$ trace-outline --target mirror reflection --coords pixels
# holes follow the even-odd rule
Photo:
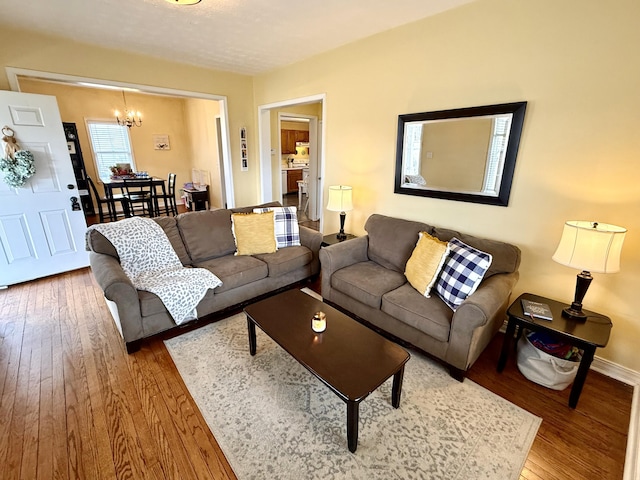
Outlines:
[[[444,111],[399,115],[398,146],[396,165],[396,193],[401,193],[499,205],[507,205],[526,102],[496,105]]]

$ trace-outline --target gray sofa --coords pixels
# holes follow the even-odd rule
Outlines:
[[[449,365],[451,375],[460,381],[503,323],[511,292],[519,277],[518,269],[521,255],[518,247],[499,241],[482,239],[454,231],[422,223],[374,214],[365,223],[367,235],[326,247],[320,250],[322,294],[325,301],[414,346],[436,357]],[[432,290],[431,298],[426,298],[411,286],[404,275],[406,264],[417,242],[419,231],[424,231],[444,241],[448,241],[454,236],[466,243],[493,255],[492,264],[478,288],[454,313]]]
[[[235,256],[235,243],[231,228],[231,214],[237,212],[251,212],[253,207],[225,209],[184,213],[174,217],[159,217],[154,219],[164,230],[182,263],[187,266],[207,268],[222,280],[223,285],[213,290],[209,290],[197,306],[198,317],[225,311],[317,275],[320,269],[318,255],[323,236],[319,232],[300,226],[301,246],[286,247],[269,254],[250,256]],[[91,230],[87,239],[90,255],[90,263],[94,277],[104,293],[105,299],[130,354],[139,348],[141,340],[177,326],[161,301],[155,294],[144,291],[137,291],[120,266],[119,258],[112,244],[99,232]],[[280,206],[275,202],[263,206]]]

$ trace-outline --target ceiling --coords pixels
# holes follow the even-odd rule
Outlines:
[[[214,69],[250,75],[258,74],[288,65],[349,43],[476,0],[202,0],[198,5],[180,6],[161,0],[2,0],[3,11],[11,13],[0,17],[0,24],[72,39],[76,41]]]

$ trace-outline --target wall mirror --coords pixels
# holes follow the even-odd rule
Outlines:
[[[509,198],[526,106],[526,102],[512,103],[399,115],[398,124],[395,178],[395,193],[503,206],[507,206]]]

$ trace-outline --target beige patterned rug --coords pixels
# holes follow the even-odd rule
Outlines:
[[[451,378],[442,366],[413,351],[406,366],[400,409],[391,407],[391,379],[361,402],[358,448],[354,455],[348,451],[346,439],[346,404],[258,329],[256,357],[249,355],[246,320],[242,313],[166,341],[166,345],[185,383],[239,479],[347,479],[351,480],[396,479],[493,479],[498,480],[517,479],[542,420],[466,379],[462,384]]]

